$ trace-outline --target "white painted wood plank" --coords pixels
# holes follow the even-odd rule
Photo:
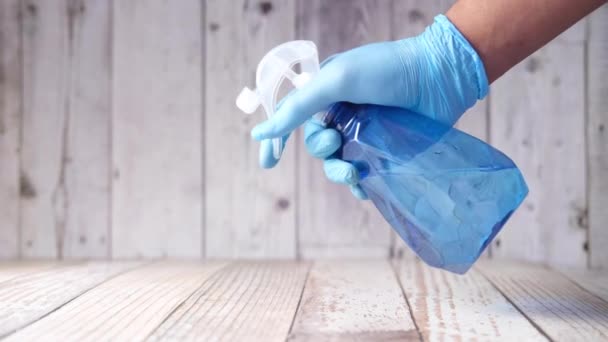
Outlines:
[[[571,269],[562,269],[561,272],[562,273],[576,283],[585,289],[608,302],[608,270],[593,270]]]
[[[360,201],[354,198],[347,187],[333,184],[325,177],[322,166],[322,161],[313,159],[304,148],[301,134],[297,134],[294,141],[298,146],[298,229],[300,253],[303,258],[316,258],[320,246],[326,246],[327,250],[347,246],[349,251],[361,245],[359,257],[377,257],[388,256],[391,245],[391,228],[370,201]],[[298,38],[315,41],[319,49],[320,59],[358,46],[391,38],[391,2],[358,0],[354,1],[333,1],[315,0],[315,1],[298,1]],[[381,256],[376,254],[378,249],[384,250]],[[372,251],[371,255],[363,254]]]
[[[16,278],[32,273],[42,270],[50,268],[56,265],[53,261],[12,261],[10,262],[0,262],[0,283]]]
[[[21,211],[22,249],[24,257],[107,257],[109,230],[109,102],[110,49],[109,42],[109,2],[82,0],[53,2],[43,1],[23,2],[24,80],[24,115],[22,137]]]
[[[306,246],[303,257],[308,260],[321,259],[359,259],[363,257],[366,258],[386,258],[388,253],[386,245],[374,245],[370,244],[366,245],[357,244],[352,246],[332,245],[327,245],[323,244],[319,245],[311,245]]]
[[[5,336],[39,319],[97,285],[120,273],[137,266],[137,263],[108,263],[92,262],[90,263],[82,263],[64,264],[60,267],[40,271],[22,276],[0,283],[0,338]]]
[[[195,291],[209,281],[213,274],[226,265],[222,262],[203,263],[166,262],[139,268],[116,277],[94,288],[70,302],[44,318],[11,335],[6,341],[43,340],[58,340],[87,341],[104,340],[127,341],[141,341],[145,339]]]
[[[604,5],[589,17],[589,37],[587,51],[587,101],[588,114],[587,131],[588,165],[589,231],[590,267],[608,269],[608,216],[608,149],[608,5]]]
[[[552,339],[558,341],[595,341],[608,339],[608,302],[585,290],[558,272],[530,264],[514,263],[500,263],[494,260],[492,262],[480,263],[479,268],[484,275],[521,311]]]
[[[0,255],[0,259],[11,259],[19,257],[19,234],[18,230],[19,212],[19,148],[21,113],[22,78],[20,8],[20,2],[16,0],[0,1],[0,204]]]
[[[240,0],[236,2],[209,0],[206,6],[206,99],[204,144],[205,148],[206,226],[206,257],[286,258],[294,258],[296,253],[295,208],[295,159],[294,146],[288,147],[277,167],[271,170],[261,169],[258,165],[258,144],[250,138],[250,131],[255,124],[264,120],[265,115],[261,109],[252,116],[246,116],[235,107],[235,99],[242,87],[255,87],[255,71],[258,63],[269,50],[279,44],[294,39],[295,2],[286,0],[264,1]]]
[[[586,238],[586,196],[584,104],[584,46],[580,43],[568,43],[554,41],[525,60],[493,84],[491,104],[491,143],[512,158],[521,169],[530,189],[527,199],[504,227],[494,242],[493,256],[516,258],[558,265],[583,266],[587,264],[587,254],[584,249]]]
[[[476,137],[484,141],[489,142],[488,129],[489,131],[488,123],[490,95],[483,100],[479,101],[462,116],[455,126],[458,129]]]
[[[113,126],[112,142],[113,156],[112,236],[112,255],[119,258],[172,256],[177,257],[200,257],[202,253],[202,75],[202,14],[201,1],[191,0],[169,2],[160,0],[114,1],[113,8]]]
[[[69,83],[67,91],[66,118],[63,141],[65,152],[63,164],[65,195],[65,232],[63,236],[62,256],[66,258],[106,258],[110,256],[110,210],[110,129],[111,111],[110,76],[111,58],[110,47],[111,2],[94,0],[70,0],[67,5],[68,49],[69,70],[66,76]]]
[[[21,146],[21,248],[23,257],[42,258],[54,258],[60,256],[65,229],[67,200],[64,180],[65,151],[66,106],[69,88],[66,77],[69,66],[68,49],[67,14],[65,1],[55,2],[35,0],[22,3],[23,27],[23,116]]]
[[[238,262],[224,269],[216,274],[206,282],[158,328],[149,340],[254,341],[285,341],[299,302],[309,264],[294,262],[267,262]]]
[[[405,294],[411,307],[411,311],[424,340],[429,341],[463,340],[546,341],[546,337],[540,332],[490,283],[474,269],[463,275],[457,275],[427,266],[420,260],[405,259],[394,263]]]
[[[394,2],[392,12],[392,33],[393,39],[405,39],[422,33],[426,27],[432,23],[435,16],[439,14],[445,13],[456,0],[435,0],[431,1],[425,0],[399,0]]]
[[[336,340],[418,340],[419,336],[395,274],[388,262],[383,260],[352,260],[348,261],[319,261],[314,264],[308,277],[301,302],[290,336],[290,340],[305,341]]]

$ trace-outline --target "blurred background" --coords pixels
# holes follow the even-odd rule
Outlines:
[[[0,259],[161,258],[335,258],[400,257],[405,248],[370,202],[355,201],[347,188],[330,184],[323,175],[322,164],[305,153],[299,131],[290,141],[280,165],[271,171],[258,168],[258,144],[250,139],[249,130],[264,117],[262,111],[247,117],[235,108],[234,99],[243,86],[255,86],[255,66],[271,47],[291,39],[315,40],[323,57],[370,42],[403,38],[420,33],[436,14],[444,12],[453,1],[435,0],[206,0],[0,0]],[[527,199],[491,245],[485,257],[521,259],[544,264],[608,268],[608,9],[606,5],[521,63],[493,85],[489,96],[465,114],[457,127],[493,144],[513,158],[523,171],[531,191]]]

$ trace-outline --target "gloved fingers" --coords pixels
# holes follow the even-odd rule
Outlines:
[[[336,152],[341,147],[341,137],[338,131],[332,129],[328,129],[315,120],[313,119],[307,121],[304,127],[304,140],[307,151],[314,157],[322,159],[327,158]]]
[[[358,185],[350,185],[350,188],[353,195],[357,198],[361,200],[368,200],[369,198],[367,194],[362,188],[361,186],[357,184]]]
[[[327,178],[331,181],[335,183],[349,185],[356,185],[359,180],[359,175],[358,171],[355,166],[345,161],[338,159],[328,159],[324,161],[324,170]]]
[[[261,140],[259,154],[259,165],[263,168],[268,169],[274,167],[278,163],[279,159],[275,159],[274,154],[273,143],[271,139]],[[283,152],[287,141],[289,137],[289,134],[281,138],[281,152]]]
[[[273,144],[271,139],[261,140],[259,154],[259,165],[263,168],[269,169],[275,167],[279,160],[274,158],[274,149]],[[280,108],[286,99],[294,94],[295,89],[284,96],[279,102],[276,106],[276,111]],[[286,134],[282,139],[281,150],[281,154],[284,149],[290,134]]]
[[[285,98],[281,106],[271,118],[254,127],[251,134],[254,139],[259,140],[284,136],[302,124],[307,120],[317,113],[327,109],[330,104],[343,100],[343,94],[341,94],[342,86],[344,82],[344,70],[338,66],[334,67],[332,62],[332,67],[323,68],[308,84],[294,92],[293,94]]]

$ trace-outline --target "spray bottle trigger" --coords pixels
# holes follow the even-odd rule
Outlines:
[[[306,72],[302,72],[295,77],[291,80],[293,84],[297,89],[301,88],[306,84],[312,79],[312,77],[311,73]]]

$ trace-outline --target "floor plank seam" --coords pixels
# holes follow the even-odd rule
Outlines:
[[[303,296],[309,276],[312,269],[315,263],[316,262],[310,262],[307,270],[304,279],[302,287],[298,300],[298,302],[294,311],[294,314],[286,336],[285,341],[288,341],[292,333],[293,327],[294,327],[297,316],[298,313],[300,309]]]
[[[198,324],[211,313],[215,311],[219,312],[228,305],[229,300],[221,301],[220,307],[216,307],[216,303],[212,303],[207,306],[203,312],[201,309],[199,317],[196,317],[197,311],[204,307],[208,300],[205,296],[208,292],[204,292],[198,297],[189,310],[192,309],[189,313],[188,318],[184,321],[193,320],[192,329],[195,329]],[[222,288],[218,294],[218,298],[231,298],[243,285],[238,281],[242,274],[239,270],[242,267],[243,263],[235,263],[234,267],[235,271],[231,278],[230,285]],[[244,272],[251,272],[251,269],[249,268]],[[219,282],[220,285],[225,278],[222,278]],[[215,290],[211,286],[209,290],[210,291]],[[227,277],[232,276],[229,273]],[[191,331],[187,333],[193,333]]]
[[[201,293],[201,297],[202,296],[217,283],[222,279],[220,278],[216,278],[217,275],[228,268],[233,267],[238,263],[236,262],[229,262],[223,266],[219,268],[210,274],[199,286],[195,288],[193,292],[188,296],[178,305],[159,323],[157,327],[151,330],[149,334],[142,340],[149,341],[153,335],[157,333],[160,328],[180,309],[192,298],[196,295],[199,290],[200,290],[211,281],[209,288],[205,291]],[[179,323],[179,319],[175,319],[173,323],[165,329],[165,332],[159,335],[158,339],[161,340],[175,325]],[[186,315],[189,310],[185,310],[182,317]]]
[[[419,337],[419,341],[423,342],[424,341],[422,332],[417,322],[413,313],[413,309],[405,292],[404,286],[401,282],[395,263],[395,260],[389,260],[389,263],[400,289],[403,296],[406,304],[412,321]]]
[[[215,330],[219,332],[222,324],[234,311],[235,307],[238,310],[234,316],[238,318],[240,314],[250,302],[255,293],[263,286],[264,281],[270,272],[268,269],[264,270],[265,266],[258,264],[256,272],[253,272],[251,277],[239,294],[238,291],[242,287],[237,287],[235,290],[235,295],[231,295],[229,300],[226,300],[220,308],[219,306],[218,312],[222,312],[225,308],[229,311],[222,317],[218,317],[220,321],[211,320],[217,329]],[[205,317],[207,315],[202,315],[196,322],[195,326],[199,326],[201,322]],[[260,280],[257,285],[255,284],[258,277],[260,277]],[[245,304],[238,309],[239,303]],[[219,338],[221,339],[225,339],[225,335]],[[236,297],[233,303],[230,302]],[[207,312],[211,311],[211,308],[207,311]],[[226,330],[221,333],[226,333]],[[261,275],[257,274],[261,272]]]
[[[585,292],[599,299],[603,302],[608,304],[608,301],[603,297],[588,289],[584,286],[580,284],[566,273],[554,268],[551,268],[552,271],[557,273],[566,279],[570,282],[575,284],[575,286],[581,289]]]
[[[270,285],[266,290],[266,292],[258,293],[258,290],[263,286],[264,276],[263,276],[259,284],[240,310],[236,315],[236,317],[241,317],[241,315],[251,302],[251,298],[253,298],[257,292],[258,295],[256,299],[252,306],[256,307],[263,298],[267,293],[270,288]],[[272,304],[276,298],[280,298],[282,293],[281,291],[277,291],[268,304],[265,312],[260,314],[259,319],[263,320],[264,315],[272,308]],[[243,318],[239,324],[234,326],[232,329],[233,334],[239,334],[239,330],[243,325],[245,321]],[[271,283],[272,279],[272,275],[269,274],[270,278],[268,283]],[[282,278],[277,278],[282,280],[277,283],[281,283],[285,280]],[[281,289],[284,290],[288,287],[286,286]],[[225,340],[235,340],[233,336],[233,338]],[[251,308],[248,315],[253,311]],[[269,273],[272,273],[272,270],[269,270]],[[282,276],[286,276],[283,273]]]
[[[540,334],[544,336],[549,341],[554,341],[548,334],[517,305],[504,293],[496,283],[492,280],[481,270],[477,269],[480,274],[504,297],[506,301],[510,303],[532,326],[538,330]]]
[[[97,284],[96,284],[70,299],[46,313],[42,315],[38,318],[30,322],[25,325],[18,328],[3,335],[0,335],[0,340],[4,339],[24,329],[49,316],[70,303],[101,285],[105,283],[122,275],[135,270],[141,268],[148,266],[156,262],[154,261],[152,262],[144,263],[135,267],[126,269],[111,276]]]

